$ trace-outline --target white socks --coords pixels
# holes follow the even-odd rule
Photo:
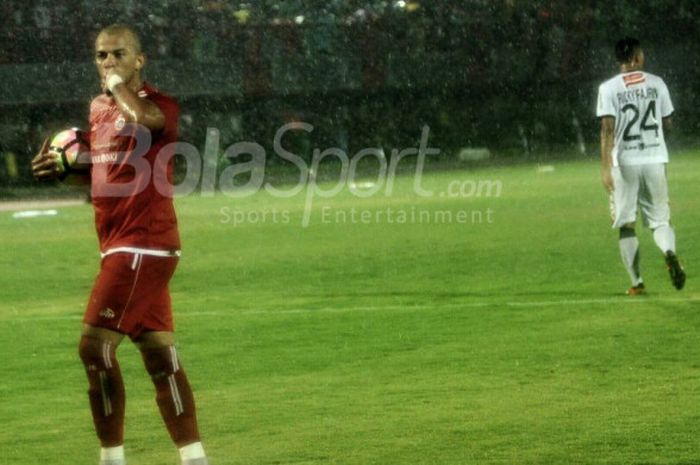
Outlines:
[[[125,464],[124,446],[122,444],[121,446],[101,448],[100,455],[100,462],[103,463],[112,465]]]
[[[622,261],[630,277],[633,287],[638,285],[643,282],[639,269],[639,243],[634,230],[629,228],[620,228],[620,234],[619,245]],[[669,250],[675,253],[675,234],[673,228],[669,225],[663,225],[653,230],[653,237],[656,244],[665,255]]]
[[[670,225],[666,225],[656,228],[653,232],[653,237],[655,242],[664,254],[670,250],[675,253],[675,233],[673,229]]]
[[[195,442],[179,449],[182,463],[206,463],[204,450],[201,442]],[[101,448],[100,455],[100,462],[109,465],[125,464],[124,445],[115,447]],[[201,462],[197,460],[202,458]]]
[[[637,238],[632,230],[631,234],[621,234],[619,241],[619,245],[622,261],[629,275],[632,282],[632,286],[636,286],[643,282],[639,269],[639,243]]]
[[[197,459],[201,459],[205,458],[204,450],[201,442],[195,442],[179,449],[180,454],[181,458],[183,464],[189,461],[193,461]]]

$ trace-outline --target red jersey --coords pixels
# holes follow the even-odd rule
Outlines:
[[[90,111],[90,125],[92,200],[94,206],[96,227],[102,253],[124,247],[164,251],[179,251],[180,243],[172,197],[173,150],[160,151],[164,146],[177,141],[179,108],[175,100],[145,83],[138,96],[147,99],[157,105],[165,116],[164,127],[156,132],[126,122],[115,101],[110,95],[102,94],[92,100]]]

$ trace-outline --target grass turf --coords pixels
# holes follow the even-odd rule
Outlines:
[[[680,464],[700,463],[698,440],[700,388],[699,297],[693,269],[698,262],[697,153],[678,154],[669,168],[672,207],[681,257],[687,265],[689,280],[682,293],[671,287],[663,262],[647,231],[639,229],[643,269],[649,296],[631,299],[622,295],[629,283],[620,262],[595,161],[555,163],[553,172],[530,165],[426,174],[421,182],[436,195],[417,197],[410,175],[397,179],[393,195],[356,198],[346,190],[331,198],[315,198],[308,228],[302,227],[303,195],[283,200],[261,193],[243,199],[191,197],[177,199],[184,253],[172,285],[180,354],[196,392],[202,435],[213,464]],[[0,213],[0,347],[3,359],[0,383],[0,463],[4,465],[97,463],[97,449],[85,395],[86,383],[76,350],[83,307],[98,265],[91,209],[87,206],[62,208],[57,216],[14,220],[9,212]],[[126,447],[129,464],[165,465],[179,463],[154,404],[152,388],[135,349],[126,342],[118,351],[127,387]],[[501,196],[441,196],[452,181],[494,180],[502,184]],[[451,212],[453,221],[400,222],[398,212]],[[352,221],[352,210],[369,212],[369,221]],[[247,215],[244,224],[233,225],[234,216]],[[469,221],[457,223],[460,210]]]

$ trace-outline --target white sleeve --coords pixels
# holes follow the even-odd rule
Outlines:
[[[609,86],[603,84],[599,86],[598,95],[596,114],[597,117],[610,116],[615,117],[616,113],[613,100],[609,94]]]
[[[665,83],[661,87],[661,93],[659,101],[659,107],[660,113],[663,118],[670,116],[674,112],[674,108],[672,103],[668,89]]]

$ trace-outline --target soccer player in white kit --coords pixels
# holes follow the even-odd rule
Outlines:
[[[672,114],[674,110],[666,84],[660,77],[643,71],[644,54],[639,41],[633,38],[624,38],[616,43],[615,52],[620,68],[619,74],[600,85],[597,104],[597,114],[601,123],[601,172],[603,185],[610,194],[613,228],[619,229],[619,245],[622,261],[631,279],[632,285],[627,292],[628,296],[646,293],[639,266],[639,243],[635,232],[636,214],[639,207],[644,225],[652,230],[655,243],[663,252],[672,283],[679,290],[683,288],[686,278],[685,273],[676,255],[675,233],[671,225],[666,173],[668,153],[664,137],[664,129],[670,130]]]

